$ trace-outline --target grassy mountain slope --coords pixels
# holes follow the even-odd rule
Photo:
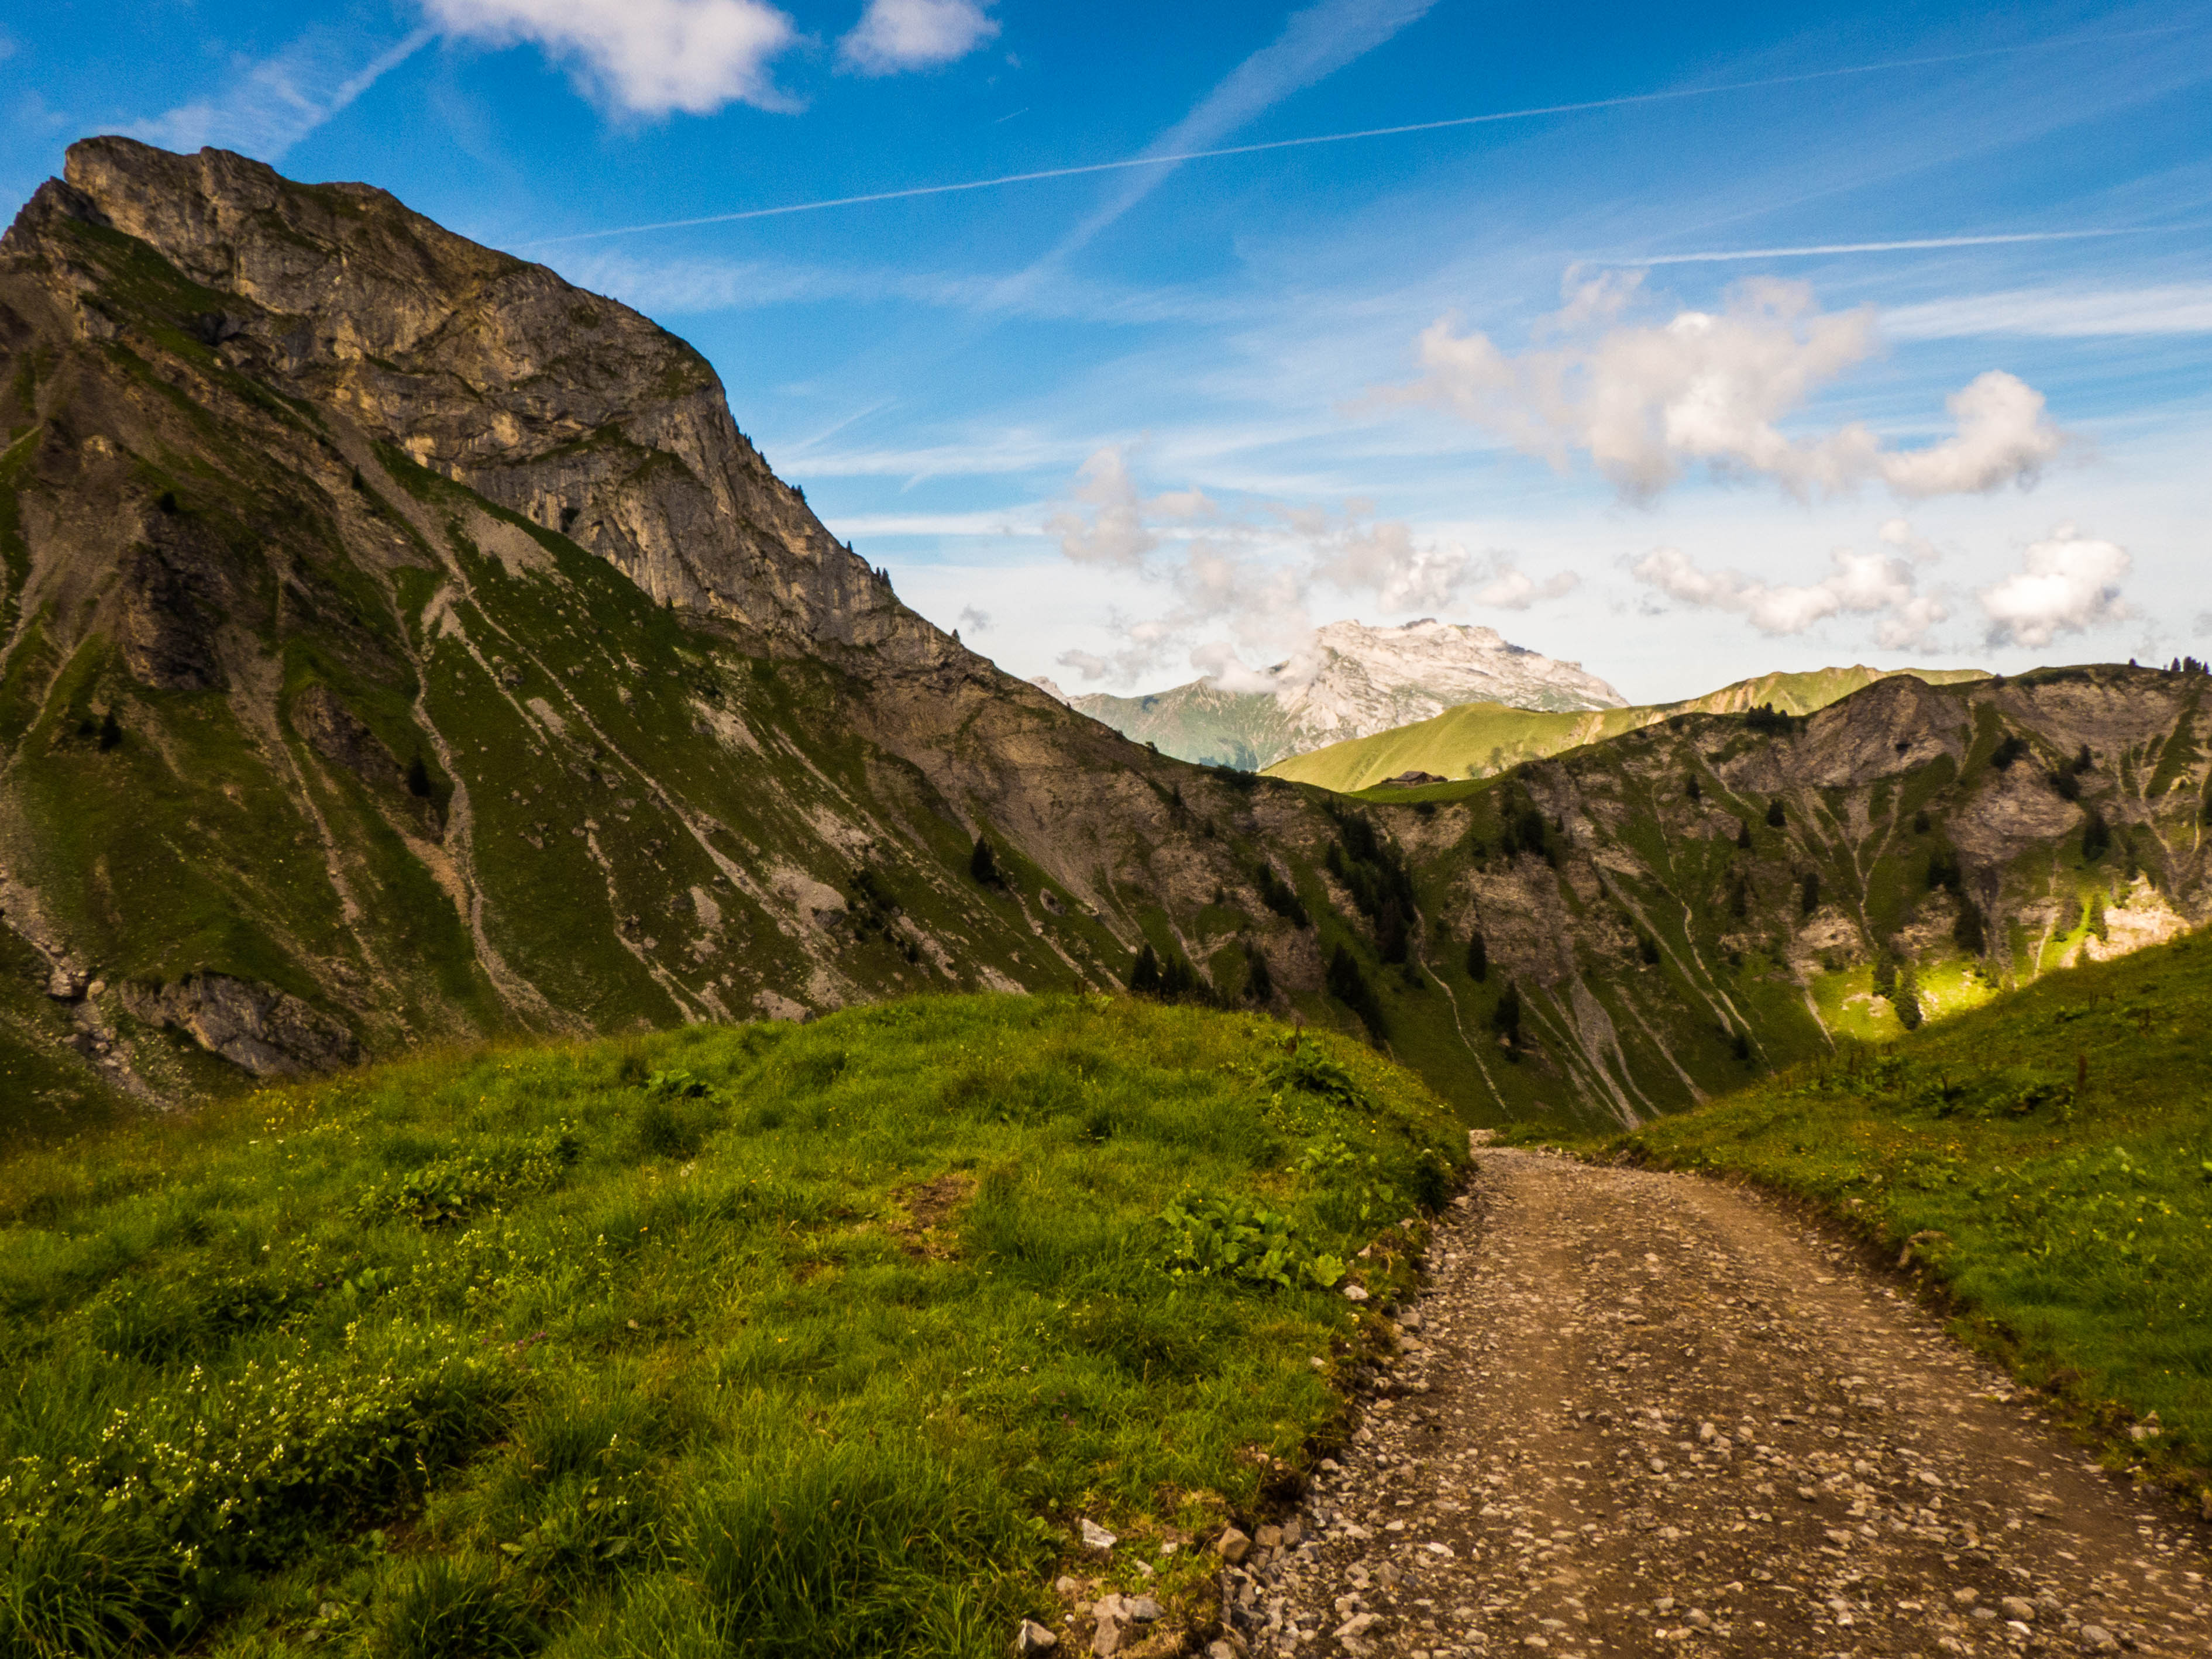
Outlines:
[[[2132,1460],[2170,1474],[2212,1471],[2212,1324],[2204,1299],[2212,1279],[2212,1097],[2200,1022],[2212,999],[2212,940],[2197,934],[2125,958],[2057,975],[1898,1044],[1847,1044],[1834,1055],[1793,1067],[1703,1109],[1599,1145],[1667,1165],[1737,1175],[1816,1202],[1892,1254],[1905,1250],[1954,1296],[1984,1336],[2032,1383],[2065,1397],[2109,1429],[2155,1416],[2160,1434],[2118,1441]]]
[[[1066,988],[1119,981],[1140,940],[1200,958],[1228,948],[1218,927],[1276,939],[1273,981],[1285,998],[1317,994],[1322,967],[1284,923],[1211,903],[1258,861],[1253,797],[1149,754],[974,657],[915,615],[759,461],[696,353],[629,311],[449,234],[363,185],[297,185],[241,157],[83,143],[0,244],[0,911],[9,940],[0,1045],[27,1054],[24,1116],[40,1121],[114,1095],[182,1100],[264,1075],[492,1032],[609,1030],[766,1013],[791,1018],[919,989]],[[1290,789],[1271,803],[1293,840],[1324,822]]]
[[[1131,738],[1194,763],[1257,770],[1295,746],[1289,715],[1272,694],[1231,692],[1202,679],[1164,692],[1127,696],[1099,691],[1071,697],[1070,706]]]
[[[588,1042],[511,1043],[277,1089],[175,1122],[0,1164],[0,1352],[15,1385],[0,1400],[0,1655],[124,1653],[185,1640],[207,1655],[267,1655],[308,1641],[386,1654],[997,1654],[1023,1613],[1055,1620],[1044,1587],[1086,1517],[1123,1536],[1112,1575],[1134,1594],[1139,1555],[1164,1569],[1146,1588],[1178,1613],[1206,1617],[1212,1589],[1202,1554],[1159,1549],[1253,1512],[1275,1468],[1328,1443],[1346,1371],[1372,1341],[1336,1287],[1346,1268],[1384,1299],[1407,1283],[1405,1220],[1449,1191],[1465,1140],[1419,1081],[1363,1049],[1263,1020],[1097,997],[933,999],[843,1013],[805,1028],[768,1024]]]
[[[1905,676],[1884,680],[1800,720],[1688,714],[1486,780],[1431,787],[1336,810],[1372,825],[1418,914],[1405,949],[1426,971],[1395,969],[1363,956],[1395,1051],[1447,1087],[1465,1110],[1494,1122],[1558,1109],[1632,1123],[1734,1088],[1759,1070],[1820,1056],[1842,1037],[1895,1036],[1905,1019],[1944,1018],[2060,967],[2160,942],[2206,918],[2204,676],[2096,666],[1937,687]],[[1379,866],[1348,883],[1317,872],[1315,911],[1359,915],[1353,884],[1383,885]],[[1486,945],[1486,977],[1473,978],[1465,953],[1476,932]],[[1516,1004],[1521,1042],[1509,1048],[1498,1027]]]
[[[1571,712],[1518,708],[1493,702],[1465,703],[1425,720],[1292,756],[1266,768],[1269,775],[1349,793],[1367,790],[1405,772],[1419,771],[1451,780],[1492,776],[1525,761],[1544,757],[1689,713],[1741,713],[1765,704],[1788,714],[1808,714],[1894,672],[1909,674],[1935,684],[1957,684],[1983,677],[1981,670],[1875,670],[1859,665],[1800,672],[1776,672],[1735,683],[1701,696],[1674,703]]]
[[[2139,671],[1939,689],[1885,679],[1779,732],[1732,714],[1685,714],[1498,777],[1363,805],[1315,787],[1156,756],[985,663],[915,615],[760,461],[696,353],[635,313],[451,234],[364,185],[297,185],[241,157],[82,143],[0,241],[0,1066],[21,1082],[0,1105],[7,1133],[40,1133],[120,1101],[206,1099],[249,1079],[496,1034],[578,1034],[821,1012],[909,993],[1118,985],[1148,945],[1170,981],[1384,1041],[1464,1113],[1492,1118],[1543,1109],[1628,1120],[1685,1104],[1892,1016],[1872,977],[1910,960],[1931,1010],[2083,948],[2116,948],[2201,913],[2199,678]],[[1503,1050],[1494,1026],[1509,982],[1525,1012],[1519,1046]],[[1984,956],[1949,942],[1968,897],[1985,925]],[[1480,927],[1492,971],[1472,981],[1463,954]]]

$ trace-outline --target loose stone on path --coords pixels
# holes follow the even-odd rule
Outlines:
[[[2123,1490],[1911,1304],[1758,1200],[1697,1178],[1590,1166],[1537,1153],[1486,1148],[1471,1197],[1438,1225],[1428,1291],[1398,1319],[1399,1354],[1346,1450],[1322,1464],[1302,1511],[1274,1536],[1261,1528],[1221,1573],[1229,1623],[1250,1655],[1441,1658],[1467,1655],[1805,1656],[1805,1659],[2096,1653],[2212,1656],[2203,1534]]]

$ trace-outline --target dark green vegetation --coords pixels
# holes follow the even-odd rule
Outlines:
[[[1559,1109],[1632,1124],[1736,1087],[1759,1072],[1824,1055],[1841,1039],[1882,1040],[1947,1018],[2067,964],[2124,952],[2175,935],[2205,915],[2203,676],[2094,666],[1940,687],[1898,676],[1801,719],[1686,714],[1489,779],[1435,786],[1363,802],[1379,843],[1411,879],[1407,959],[1419,976],[1388,970],[1393,920],[1381,912],[1387,873],[1340,850],[1335,911],[1363,920],[1352,945],[1396,1054],[1431,1077],[1471,1117],[1498,1122]],[[1510,988],[1520,1041],[1507,1043],[1498,1009]],[[1324,949],[1336,943],[1334,918],[1319,926]]]
[[[1089,997],[930,999],[788,1024],[472,1051],[261,1092],[179,1126],[147,1127],[0,1166],[0,1656],[191,1650],[226,1656],[326,1650],[380,1656],[997,1654],[1087,1516],[1124,1535],[1122,1557],[1254,1510],[1276,1460],[1302,1460],[1340,1408],[1331,1376],[1358,1338],[1340,1280],[1365,1279],[1382,1299],[1410,1243],[1395,1227],[1450,1189],[1464,1139],[1418,1081],[1358,1046],[1253,1018]],[[1202,1559],[1163,1559],[1162,1599],[1203,1599]]]
[[[2212,938],[2200,933],[2121,960],[2069,971],[1893,1045],[1846,1044],[1833,1056],[1790,1067],[1711,1106],[1586,1146],[1601,1154],[1625,1152],[1665,1167],[1744,1176],[1770,1189],[1810,1200],[1894,1257],[1905,1250],[1955,1298],[1966,1329],[2010,1361],[2024,1378],[2070,1401],[2107,1431],[2154,1418],[2157,1436],[2114,1443],[2155,1473],[2203,1480],[2212,1468],[2212,1065],[2208,1065],[2203,1023],[2212,1006]]]

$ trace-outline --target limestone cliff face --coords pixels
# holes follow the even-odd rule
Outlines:
[[[64,188],[49,185],[32,214],[87,217],[143,241],[224,302],[188,323],[226,366],[352,418],[367,435],[610,560],[656,600],[720,614],[781,639],[884,647],[908,659],[940,653],[945,643],[896,602],[865,563],[838,544],[737,429],[714,371],[688,345],[623,306],[572,287],[546,269],[467,242],[366,185],[295,185],[262,164],[220,150],[181,156],[110,137],[72,146]]]

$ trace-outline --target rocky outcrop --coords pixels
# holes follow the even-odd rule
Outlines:
[[[898,604],[876,574],[829,534],[738,430],[712,368],[690,347],[622,305],[574,288],[548,270],[467,242],[367,185],[296,185],[260,163],[217,149],[180,156],[115,137],[72,145],[64,184],[43,187],[33,222],[65,215],[140,239],[220,302],[183,319],[227,367],[351,415],[370,437],[610,560],[658,601],[727,616],[800,647],[823,639],[925,660],[944,647],[940,636]]]
[[[125,985],[121,990],[125,1007],[139,1022],[182,1031],[206,1050],[258,1077],[283,1076],[351,1065],[360,1059],[359,1043],[343,1025],[289,994],[265,983],[253,983],[217,974],[195,974],[178,981],[150,986]]]
[[[306,687],[291,702],[292,720],[300,734],[320,754],[371,785],[398,786],[403,781],[403,770],[388,747],[325,685],[317,682]]]

